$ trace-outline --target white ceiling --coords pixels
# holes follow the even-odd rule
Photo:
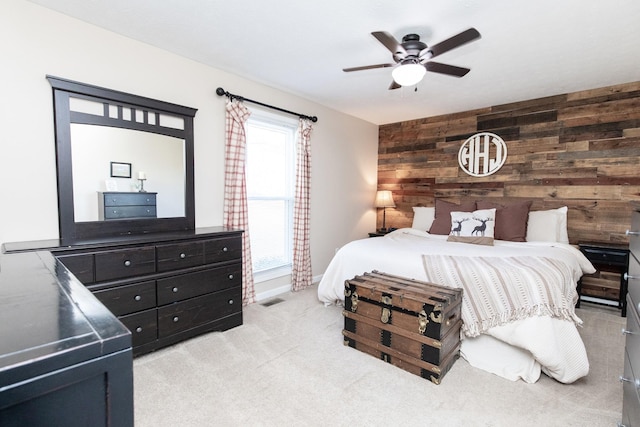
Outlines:
[[[302,0],[29,0],[35,3],[211,66],[296,95],[376,124],[383,124],[467,110],[517,101],[640,80],[640,0],[322,0],[313,2]],[[391,80],[391,68],[344,73],[341,68],[392,62],[390,52],[370,34],[374,31],[387,31],[399,40],[407,33],[417,33],[430,46],[474,26],[482,35],[481,39],[439,56],[437,62],[471,68],[471,72],[461,79],[429,72],[417,87],[388,90]],[[251,93],[238,93],[250,98]]]

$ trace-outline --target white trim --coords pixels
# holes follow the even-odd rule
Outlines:
[[[583,295],[579,297],[581,301],[590,302],[611,306],[618,308],[619,304],[618,301],[608,300],[603,299],[595,297],[592,297]]]
[[[258,272],[254,272],[254,283],[259,283],[290,275],[291,275],[292,268],[290,264],[287,265],[270,269],[263,271]]]
[[[290,283],[276,288],[267,290],[262,292],[256,293],[256,303],[276,296],[290,292],[292,288]]]
[[[279,287],[256,293],[256,303],[285,293],[291,292],[292,286],[290,283]],[[312,277],[312,284],[317,284],[322,279],[323,275],[322,275]]]
[[[247,107],[251,113],[250,118],[248,119],[254,118],[259,121],[264,122],[268,122],[273,125],[280,126],[284,126],[291,127],[295,131],[297,130],[299,119],[286,114],[278,113],[263,108],[263,107],[252,105],[247,105]]]

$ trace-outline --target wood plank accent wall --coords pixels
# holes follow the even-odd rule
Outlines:
[[[413,216],[412,206],[433,206],[435,197],[459,203],[462,199],[489,199],[501,203],[532,199],[532,211],[569,206],[568,227],[570,242],[576,244],[581,241],[628,243],[625,231],[630,227],[631,209],[629,202],[640,200],[640,81],[608,87],[495,106],[464,112],[384,125],[379,130],[378,189],[392,190],[397,208],[386,209],[386,227],[410,227]],[[457,159],[459,149],[466,139],[480,131],[492,132],[502,137],[507,144],[508,154],[505,164],[499,171],[489,177],[472,177],[460,169]],[[382,223],[382,209],[378,214],[378,228]]]

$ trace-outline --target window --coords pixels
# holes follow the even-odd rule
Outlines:
[[[257,280],[290,274],[292,258],[293,209],[295,182],[295,140],[297,128],[297,122],[262,112],[253,111],[246,125],[247,139],[246,162],[247,196],[248,200],[250,240],[252,256],[252,268]]]

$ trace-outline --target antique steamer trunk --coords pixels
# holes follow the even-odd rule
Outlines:
[[[344,344],[350,346],[438,384],[459,356],[460,340],[462,290],[450,288],[373,271],[345,281]]]

